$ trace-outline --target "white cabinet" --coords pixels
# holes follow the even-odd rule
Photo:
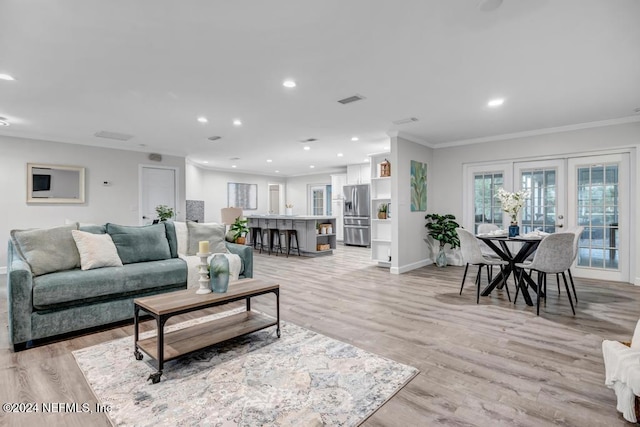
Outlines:
[[[391,186],[391,177],[380,177],[380,171],[379,164],[389,157],[389,153],[382,153],[371,156],[370,180],[371,198],[371,252],[372,260],[377,261],[379,266],[387,267],[391,267],[391,247],[392,241],[391,232],[394,219]],[[384,204],[388,209],[387,218],[379,218],[378,214],[380,207]]]
[[[343,188],[347,183],[347,174],[332,174],[331,177],[332,192],[331,209],[332,207],[331,215],[336,217],[335,232],[337,241],[343,241],[343,220],[344,198]]]
[[[332,200],[344,200],[343,188],[347,183],[347,174],[332,174],[331,176],[332,196]]]
[[[347,184],[367,184],[371,182],[371,168],[369,163],[362,163],[364,164],[347,165]]]

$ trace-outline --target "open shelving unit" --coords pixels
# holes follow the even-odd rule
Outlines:
[[[371,256],[373,261],[377,261],[378,265],[382,267],[391,267],[391,243],[392,245],[391,233],[393,221],[393,207],[391,191],[391,177],[381,177],[379,164],[389,157],[390,153],[380,153],[371,155],[371,182],[370,186],[371,196]],[[386,203],[389,207],[387,219],[378,219],[378,209],[382,203]]]

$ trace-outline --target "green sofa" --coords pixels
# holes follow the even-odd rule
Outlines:
[[[49,229],[13,231],[8,249],[7,282],[9,329],[9,338],[16,351],[31,346],[33,341],[127,320],[133,318],[133,300],[140,297],[179,290],[187,288],[187,263],[179,257],[174,223],[168,222],[148,226],[130,227],[111,224],[82,226],[77,224]],[[73,240],[69,241],[73,228],[93,234],[109,234],[117,250],[122,266],[110,266],[85,270],[80,270],[78,251]],[[240,277],[252,277],[252,248],[228,243],[227,248],[241,257],[243,266]]]

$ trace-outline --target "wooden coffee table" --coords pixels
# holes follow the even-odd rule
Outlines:
[[[232,283],[226,293],[197,294],[191,289],[134,299],[134,355],[137,360],[142,360],[143,356],[140,349],[157,362],[157,371],[149,376],[154,384],[159,382],[162,374],[164,362],[236,337],[251,333],[272,326],[276,326],[276,334],[280,337],[279,284],[270,284],[257,279],[246,279]],[[246,311],[202,323],[164,334],[164,326],[167,320],[173,316],[238,301],[246,299]],[[251,298],[273,292],[276,296],[277,319],[270,317],[251,310]],[[139,320],[140,310],[149,313],[157,322],[157,335],[148,339],[139,340]]]

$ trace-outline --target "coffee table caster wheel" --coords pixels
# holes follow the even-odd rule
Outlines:
[[[143,359],[143,355],[140,351],[136,349],[134,352],[135,359],[138,360],[138,361]]]
[[[161,371],[149,375],[148,379],[147,380],[151,379],[152,380],[152,384],[155,384],[159,382],[161,377],[162,373]]]

